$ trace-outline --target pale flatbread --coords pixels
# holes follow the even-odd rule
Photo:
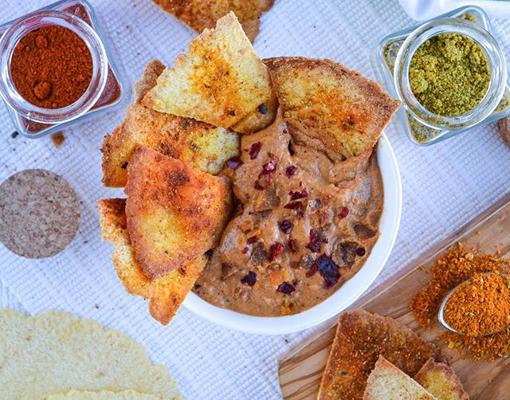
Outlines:
[[[143,104],[157,111],[190,118],[224,128],[228,128],[240,121],[260,105],[268,102],[272,95],[268,70],[257,55],[234,14],[230,13],[218,20],[215,30],[207,29],[191,42],[187,53],[178,57],[173,68],[168,68],[158,77],[156,87],[150,90],[143,100]]]
[[[2,400],[43,399],[47,396],[67,392],[73,389],[81,391],[121,391],[130,390],[153,395],[162,400],[181,399],[176,384],[162,365],[153,365],[142,346],[122,333],[112,330],[107,330],[94,321],[81,319],[67,313],[56,311],[50,311],[35,317],[25,316],[11,310],[2,310],[0,314],[0,382]]]
[[[108,391],[93,392],[91,391],[74,391],[74,390],[64,394],[50,395],[44,400],[158,400],[161,398],[155,395],[145,394],[129,390],[129,391],[116,392]]]

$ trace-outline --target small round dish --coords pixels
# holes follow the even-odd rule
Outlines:
[[[190,292],[183,303],[189,310],[208,320],[224,327],[255,334],[280,335],[300,331],[317,325],[333,317],[348,307],[364,293],[378,276],[387,260],[393,247],[399,229],[402,203],[402,189],[398,165],[392,148],[384,133],[378,143],[377,155],[384,187],[384,206],[380,224],[380,236],[370,255],[358,273],[349,280],[327,299],[311,308],[303,312],[293,315],[277,317],[259,317],[243,314],[214,306],[202,299],[194,293]]]

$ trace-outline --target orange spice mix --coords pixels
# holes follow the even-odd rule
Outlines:
[[[510,260],[506,260],[473,251],[467,251],[462,245],[458,244],[449,249],[444,255],[439,258],[431,269],[431,281],[415,295],[410,304],[410,308],[419,324],[425,327],[431,326],[437,319],[437,312],[444,297],[459,284],[481,273],[492,272],[506,273],[510,272]],[[449,332],[443,334],[438,338],[443,341],[451,348],[455,348],[463,353],[477,359],[494,359],[510,354],[510,327],[498,333],[491,335],[478,337],[466,335],[461,335]],[[460,309],[455,317],[461,317]],[[469,305],[461,303],[461,308]]]

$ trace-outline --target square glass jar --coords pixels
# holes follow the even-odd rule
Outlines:
[[[38,138],[64,129],[74,124],[112,109],[120,105],[125,96],[125,85],[121,73],[114,60],[114,55],[108,44],[92,6],[85,0],[61,0],[16,19],[0,25],[0,57],[2,61],[0,92],[17,132],[27,138]],[[64,108],[52,110],[40,108],[29,103],[18,94],[10,77],[9,64],[13,49],[23,34],[44,25],[52,24],[52,20],[74,31],[85,43],[89,49],[95,64],[93,74],[97,79],[93,79],[87,90],[79,100]]]
[[[386,36],[381,40],[372,57],[372,62],[380,80],[391,94],[405,102],[397,88],[395,73],[399,74],[396,65],[399,52],[408,37],[425,25],[440,25],[444,21],[454,26],[456,20],[467,20],[479,26],[472,27],[476,30],[485,31],[491,36],[493,31],[486,13],[480,8],[473,6],[467,6],[452,11],[424,23]],[[506,80],[506,65],[502,65],[504,72],[504,83],[501,88],[502,94],[495,109],[487,113],[475,123],[464,127],[460,125],[453,128],[435,126],[434,121],[429,121],[417,118],[408,109],[409,105],[405,104],[398,112],[398,117],[408,136],[415,144],[424,146],[433,144],[467,131],[474,127],[484,125],[510,115],[510,88]],[[504,55],[501,62],[505,63]],[[474,109],[473,114],[479,111]]]

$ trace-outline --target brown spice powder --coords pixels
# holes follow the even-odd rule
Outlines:
[[[471,336],[479,336],[501,331],[510,324],[510,291],[508,287],[508,279],[499,274],[492,274],[478,273],[468,281],[453,292],[445,307],[444,316],[445,320],[452,328],[461,333]]]
[[[439,258],[431,269],[431,279],[412,299],[409,307],[418,323],[424,327],[429,327],[437,321],[437,313],[443,299],[453,288],[477,274],[487,272],[510,272],[510,260],[500,259],[493,256],[466,250],[461,243],[453,246],[443,255]],[[494,359],[510,353],[510,328],[504,331],[493,335],[478,337],[473,337],[451,333],[444,333],[438,338],[445,342],[449,347],[458,349],[464,356],[468,355],[475,359]]]

